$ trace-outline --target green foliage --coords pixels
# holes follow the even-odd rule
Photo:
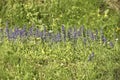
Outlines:
[[[115,47],[113,48],[108,47],[110,46],[103,46],[102,47],[101,42],[87,42],[87,46],[86,47],[80,39],[76,44],[74,44],[70,42],[63,43],[63,42],[52,44],[39,42],[39,40],[30,38],[32,39],[31,40],[22,42],[18,40],[19,41],[16,41],[10,42],[6,39],[2,41],[0,39],[0,80],[118,80],[120,77],[120,51],[120,47],[118,43],[119,41],[114,42]],[[6,20],[11,25],[9,26],[14,28],[14,25],[18,25],[16,26],[21,27],[24,25],[27,25],[27,27],[32,25],[36,25],[36,27],[44,29],[42,28],[46,25],[48,29],[56,31],[60,29],[62,24],[64,24],[67,28],[72,26],[76,26],[85,25],[85,28],[91,29],[98,29],[102,28],[106,31],[104,32],[106,36],[113,40],[114,31],[116,30],[118,40],[119,40],[120,24],[119,26],[120,21],[119,14],[111,9],[110,9],[108,5],[101,0],[46,0],[0,0],[0,29],[5,27]],[[95,55],[91,61],[88,61],[88,57],[93,51]]]
[[[9,21],[11,25],[11,26],[16,25],[17,25],[21,26],[25,24],[28,25],[34,25],[32,24],[38,25],[36,26],[40,28],[44,25],[48,27],[49,29],[53,29],[55,30],[60,28],[61,24],[65,24],[67,26],[71,25],[72,26],[76,25],[81,26],[79,25],[83,24],[88,27],[94,27],[92,28],[101,27],[109,27],[109,28],[117,26],[118,22],[118,14],[114,12],[110,9],[108,8],[106,4],[101,1],[91,0],[83,1],[85,0],[70,0],[72,1],[67,0],[63,1],[64,0],[51,0],[47,1],[47,0],[42,3],[41,0],[31,1],[32,0],[20,1],[16,1],[12,0],[6,1],[2,0],[0,1],[1,5],[0,18],[1,26],[3,26],[6,21]]]
[[[20,79],[30,80],[37,79],[44,80],[42,79],[49,80],[66,80],[75,79],[96,80],[94,79],[103,80],[114,80],[116,75],[117,77],[119,75],[118,71],[116,74],[116,69],[119,69],[120,65],[119,67],[120,62],[119,48],[117,42],[115,43],[115,47],[113,48],[111,48],[103,46],[97,42],[93,42],[87,43],[87,46],[83,46],[85,45],[79,40],[75,46],[75,48],[71,42],[63,43],[59,43],[51,45],[45,43],[44,46],[41,42],[37,43],[34,43],[34,44],[29,41],[25,43],[19,41],[13,42],[9,43],[11,42],[6,41],[2,44],[0,46],[0,71],[1,69],[0,75],[0,79],[15,79],[22,80]],[[91,53],[92,52],[96,53],[95,54],[94,58],[90,61],[88,61],[88,58]],[[114,77],[113,75],[114,73]]]

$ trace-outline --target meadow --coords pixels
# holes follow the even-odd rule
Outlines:
[[[112,3],[102,0],[85,0],[87,1],[81,0],[24,0],[1,0],[0,3],[0,80],[119,80],[120,78],[120,23],[119,6],[114,8],[113,2]],[[112,8],[110,4],[113,4]]]

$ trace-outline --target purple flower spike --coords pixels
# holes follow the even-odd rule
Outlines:
[[[31,27],[29,30],[29,35],[32,36],[34,35],[34,27]]]
[[[25,37],[25,30],[20,30],[20,35],[21,39],[23,37]]]
[[[35,32],[35,37],[40,37],[40,33],[39,35],[40,31],[37,29]]]
[[[102,42],[105,43],[107,42],[107,40],[103,34],[101,37],[102,38]]]
[[[6,31],[7,37],[9,34],[9,29],[10,28],[6,27]]]
[[[16,36],[16,38],[19,34],[19,30],[20,29],[16,28],[15,27],[14,32]]]
[[[81,35],[81,33],[80,28],[77,32],[79,38]]]
[[[61,34],[58,32],[56,36],[56,41],[59,42],[61,41]]]
[[[74,31],[73,36],[75,40],[77,37],[77,31],[76,27],[74,27]]]
[[[66,41],[66,34],[65,27],[63,25],[62,28],[63,40]]]
[[[41,33],[42,31],[41,36],[42,34],[41,38],[43,41],[47,41],[47,31],[45,27],[44,28],[43,32],[42,30]]]
[[[88,60],[89,61],[91,61],[92,60],[94,56],[94,52],[93,52],[89,55]]]
[[[6,34],[9,40],[13,37],[11,37],[12,31],[12,30],[8,28],[6,28]]]
[[[68,39],[70,40],[72,37],[71,38],[72,33],[71,35],[72,31],[72,28],[69,28],[67,34]]]
[[[48,35],[48,39],[51,39],[53,32],[48,32],[47,37]]]
[[[99,30],[95,29],[95,35],[94,36],[96,41],[98,38],[98,31]]]
[[[90,38],[93,40],[95,40],[95,37],[92,31],[90,34]]]
[[[109,41],[111,42],[109,44],[112,49],[114,46],[113,42]]]
[[[17,35],[16,36],[15,32],[12,32],[11,37],[12,39],[16,39]]]

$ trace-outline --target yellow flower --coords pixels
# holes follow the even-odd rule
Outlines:
[[[59,16],[62,17],[63,17],[61,13]]]
[[[119,26],[118,28],[117,26],[116,32],[119,32],[120,30]]]
[[[109,10],[108,8],[106,11],[105,9],[104,16],[106,19],[108,16]]]

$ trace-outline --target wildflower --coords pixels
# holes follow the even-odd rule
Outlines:
[[[20,30],[20,36],[21,38],[23,34],[23,30]]]
[[[14,29],[14,33],[16,36],[16,38],[19,34],[19,29],[17,28]]]
[[[6,27],[6,31],[7,37],[9,34],[9,29],[10,28]]]
[[[73,37],[75,40],[77,37],[77,30],[74,26],[74,30]]]
[[[114,46],[114,45],[110,40],[109,44],[112,49]]]
[[[73,37],[74,41],[75,44],[77,41],[77,29],[74,27]]]
[[[31,37],[34,33],[34,28],[32,26],[29,30],[29,34]]]
[[[94,56],[94,52],[93,52],[89,55],[88,60],[89,61],[91,61],[92,60]]]
[[[47,35],[49,39],[50,38],[51,38],[53,33],[54,32],[50,30]]]
[[[118,41],[118,38],[114,39],[117,41]]]
[[[97,40],[98,36],[98,30],[96,28],[95,32],[94,37],[95,35],[95,40]]]
[[[103,34],[101,37],[103,43],[106,43],[107,41],[107,40]]]
[[[16,36],[15,32],[12,32],[11,37],[12,39],[16,39],[17,35]]]
[[[67,34],[69,41],[72,37],[71,38],[72,33],[71,35],[72,31],[72,28],[69,28]]]
[[[52,34],[52,38],[51,39],[52,43],[57,41],[56,40],[55,34]]]
[[[6,30],[6,34],[9,40],[10,38],[11,40],[11,36],[12,30],[7,27]]]
[[[56,36],[56,40],[57,42],[61,41],[61,34],[58,32]]]
[[[46,27],[44,27],[43,34],[42,36],[43,40],[46,40],[46,36],[47,32]]]
[[[62,29],[62,32],[64,41],[66,41],[66,34],[65,27],[63,25],[61,31]]]
[[[81,34],[80,28],[77,32],[77,33],[80,38]]]
[[[35,37],[40,37],[40,33],[39,35],[40,32],[37,28],[35,32]]]
[[[92,31],[90,34],[90,38],[93,40],[95,40],[95,37]]]

